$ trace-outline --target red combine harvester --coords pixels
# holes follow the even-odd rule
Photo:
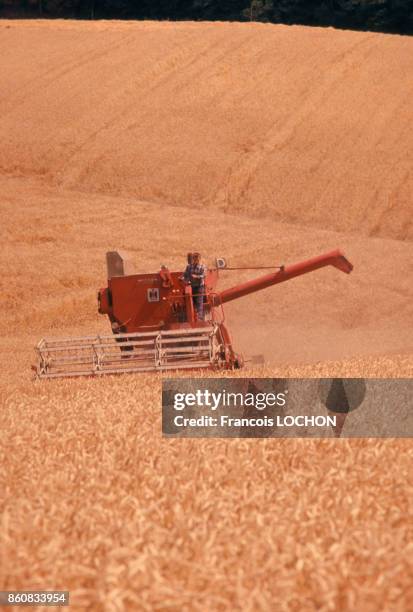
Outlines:
[[[37,346],[40,362],[37,368],[37,375],[41,378],[55,378],[67,376],[96,375],[130,372],[207,368],[215,370],[240,368],[243,364],[243,358],[234,352],[230,335],[224,323],[223,304],[252,293],[330,265],[348,274],[354,266],[337,250],[293,265],[277,267],[276,271],[223,291],[217,291],[219,272],[223,270],[237,270],[246,268],[227,268],[225,259],[216,259],[216,266],[206,272],[204,299],[204,320],[198,320],[193,301],[192,287],[184,281],[182,272],[170,272],[164,265],[158,273],[138,274],[125,274],[124,259],[116,252],[107,252],[108,286],[98,292],[98,308],[100,313],[108,315],[112,328],[112,334],[54,340],[42,339]]]

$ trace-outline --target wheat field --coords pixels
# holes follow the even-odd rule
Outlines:
[[[2,433],[0,441],[1,513],[0,589],[68,589],[73,610],[246,611],[408,611],[413,599],[413,517],[412,446],[410,440],[163,439],[161,435],[161,375],[151,374],[53,381],[33,380],[34,346],[42,336],[68,336],[109,330],[108,322],[97,313],[96,290],[106,285],[105,252],[117,248],[128,252],[137,272],[155,272],[163,262],[173,269],[183,269],[186,251],[197,248],[209,265],[218,255],[239,266],[291,263],[340,247],[355,266],[350,277],[327,268],[227,305],[226,315],[236,348],[247,355],[263,353],[266,365],[237,372],[235,376],[339,377],[413,377],[412,129],[411,91],[413,42],[406,37],[258,24],[0,21],[0,198],[1,222],[0,279],[3,311],[0,321],[0,390]],[[221,288],[252,277],[252,272],[221,273]]]

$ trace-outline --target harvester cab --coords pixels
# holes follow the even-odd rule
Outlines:
[[[172,272],[163,264],[157,273],[133,274],[127,269],[126,260],[120,253],[114,251],[106,253],[108,284],[98,292],[98,313],[108,316],[112,330],[112,334],[58,340],[42,339],[37,346],[40,361],[36,371],[40,378],[54,378],[67,376],[111,374],[115,373],[207,368],[215,370],[241,368],[244,360],[234,351],[230,335],[226,327],[223,307],[225,303],[329,265],[333,266],[346,273],[350,273],[353,267],[341,252],[337,250],[290,266],[273,266],[272,272],[258,278],[219,292],[217,288],[220,271],[245,269],[249,268],[229,268],[224,258],[217,258],[215,267],[207,270],[202,293],[204,316],[199,318],[194,307],[194,291],[192,286],[186,282],[181,272]]]

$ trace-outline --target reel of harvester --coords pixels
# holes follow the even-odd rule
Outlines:
[[[276,271],[220,292],[216,291],[219,270],[228,269],[224,259],[216,259],[216,267],[207,271],[202,297],[204,307],[202,320],[198,319],[193,300],[200,297],[193,294],[192,287],[184,281],[180,272],[170,272],[164,265],[158,273],[148,274],[125,274],[124,259],[116,252],[107,253],[108,286],[98,291],[98,312],[107,315],[111,323],[113,334],[57,339],[41,339],[36,348],[39,360],[35,370],[39,378],[53,378],[139,372],[207,368],[217,370],[243,367],[243,358],[234,352],[230,335],[224,323],[223,304],[246,295],[326,266],[331,265],[346,273],[350,273],[353,267],[340,251],[334,251],[306,261],[288,266],[274,266]]]
[[[215,363],[218,368],[219,350],[215,326],[210,328],[179,330],[169,330],[153,332],[122,333],[115,335],[101,335],[86,337],[55,339],[43,339],[36,345],[39,356],[38,377],[43,378],[54,378],[87,375],[95,375],[193,368],[208,368]]]

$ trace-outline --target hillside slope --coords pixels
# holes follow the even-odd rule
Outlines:
[[[189,206],[213,206],[226,211],[272,216],[276,221],[299,223],[330,229],[409,240],[413,238],[411,207],[413,177],[410,156],[413,145],[413,40],[398,36],[259,24],[209,23],[97,22],[0,22],[0,173],[14,176],[41,175],[47,183],[80,190],[133,196],[155,202]]]

